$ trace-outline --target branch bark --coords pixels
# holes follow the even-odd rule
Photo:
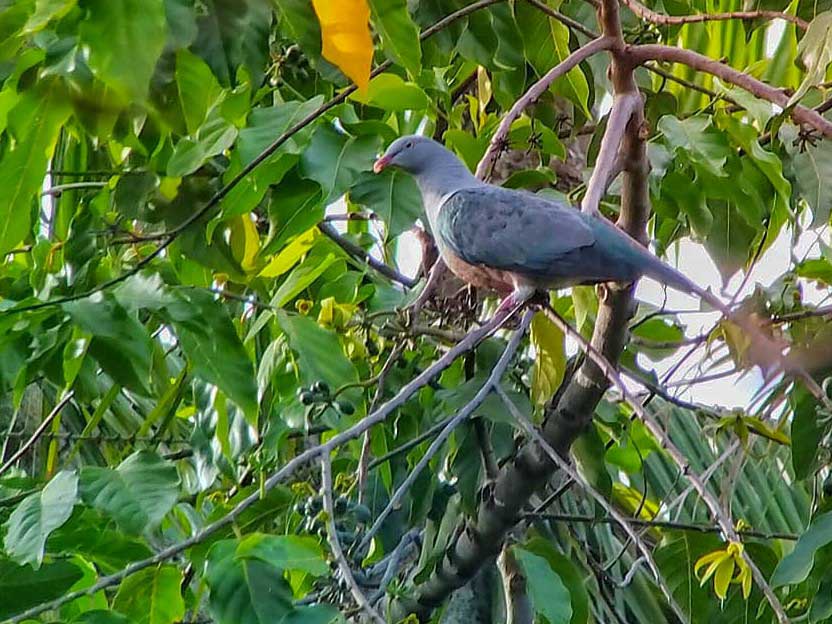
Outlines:
[[[651,61],[660,61],[684,64],[694,69],[708,73],[745,90],[757,97],[768,101],[784,109],[788,109],[789,96],[781,90],[756,79],[745,73],[691,50],[656,44],[650,44],[629,47],[626,54],[635,64],[642,64]],[[812,127],[827,138],[832,138],[832,123],[823,117],[820,113],[800,105],[796,105],[788,111],[794,122]]]
[[[764,19],[773,20],[778,19],[788,21],[805,31],[808,27],[808,22],[796,16],[787,14],[779,11],[767,10],[735,11],[718,13],[707,13],[690,15],[670,16],[653,11],[636,0],[621,0],[621,3],[628,7],[637,16],[652,23],[669,26],[714,21],[741,20]]]
[[[527,591],[527,579],[517,562],[509,546],[505,546],[497,559],[497,564],[502,580],[506,614],[505,624],[534,624],[534,612]]]

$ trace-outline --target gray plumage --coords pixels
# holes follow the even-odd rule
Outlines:
[[[510,281],[515,292],[612,281],[629,282],[645,275],[678,290],[700,296],[722,309],[724,305],[712,295],[654,256],[625,233],[602,217],[585,214],[565,203],[526,192],[499,187],[479,181],[453,153],[437,142],[422,136],[406,136],[394,141],[376,164],[375,171],[394,165],[413,175],[422,193],[427,218],[443,259],[463,279],[476,282],[479,273]]]

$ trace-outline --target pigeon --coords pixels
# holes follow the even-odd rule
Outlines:
[[[633,282],[645,275],[678,291],[700,297],[729,317],[731,312],[723,302],[659,259],[631,237],[602,216],[582,212],[567,203],[525,191],[505,188],[486,183],[476,178],[456,155],[441,144],[425,136],[411,135],[398,138],[374,164],[373,171],[378,173],[391,166],[411,174],[419,187],[428,223],[443,261],[454,274],[474,286],[492,289],[505,296],[500,309],[512,309],[526,301],[536,292],[573,286],[613,282]]]

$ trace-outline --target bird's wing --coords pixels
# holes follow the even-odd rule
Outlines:
[[[437,234],[452,251],[466,262],[541,277],[549,275],[556,264],[574,256],[576,251],[596,244],[594,231],[577,210],[553,201],[528,193],[491,186],[460,190],[445,200],[440,209],[437,221]]]

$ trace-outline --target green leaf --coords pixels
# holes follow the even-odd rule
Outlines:
[[[664,201],[673,202],[677,205],[677,209],[687,217],[693,235],[700,239],[706,238],[710,232],[713,224],[713,216],[708,207],[703,189],[687,176],[676,171],[672,171],[666,175],[662,181],[662,193]]]
[[[336,334],[319,326],[314,319],[278,311],[277,316],[278,322],[288,338],[290,347],[298,354],[301,378],[308,384],[323,379],[332,389],[344,384],[356,381],[358,377],[356,369],[346,356]]]
[[[289,240],[309,230],[324,217],[323,195],[320,185],[313,181],[300,179],[294,171],[285,177],[277,187],[273,189],[269,207],[270,229],[268,242],[263,245],[260,255],[268,255],[280,251]]]
[[[392,112],[396,112],[409,110],[420,111],[429,107],[430,101],[426,93],[416,84],[404,81],[401,77],[394,74],[380,74],[371,80],[365,92],[357,91],[350,95],[350,100],[374,106]]]
[[[32,208],[38,198],[41,185],[61,127],[70,113],[65,93],[56,84],[46,85],[44,89],[33,89],[27,92],[9,113],[9,126],[16,139],[13,145],[8,145],[0,164],[0,254],[5,255],[27,237],[31,227]]]
[[[85,4],[86,16],[79,28],[80,43],[89,49],[88,63],[90,68],[101,80],[133,101],[142,101],[146,97],[151,77],[164,46],[167,33],[165,12],[162,0],[87,0]]]
[[[360,177],[350,191],[350,200],[379,216],[386,225],[386,242],[412,227],[415,222],[422,214],[422,200],[420,191],[412,177],[398,170],[390,168],[377,175],[368,173]]]
[[[189,134],[194,135],[205,120],[209,110],[216,103],[222,92],[220,85],[210,68],[202,59],[186,49],[179,49],[176,54],[176,68],[175,77],[183,114]]]
[[[147,568],[127,577],[123,580],[113,601],[113,609],[127,616],[132,624],[172,624],[183,619],[185,607],[180,591],[182,580],[182,572],[174,565],[159,565],[161,566]]]
[[[324,189],[325,201],[329,203],[340,197],[354,182],[360,173],[370,169],[380,147],[380,137],[364,136],[354,138],[340,133],[329,125],[322,125],[317,128],[308,147],[301,157],[300,170],[303,177],[314,180]]]
[[[536,613],[546,618],[549,624],[569,624],[572,617],[571,597],[569,592],[558,574],[554,571],[545,558],[519,547],[513,547],[512,552],[516,558],[526,577],[527,587],[530,596]]]
[[[544,17],[540,11],[525,2],[520,2],[515,7],[517,24],[524,37],[526,57],[538,76],[541,77],[570,54],[569,43],[570,34],[568,28],[556,20]],[[579,67],[575,67],[553,84],[552,89],[555,93],[565,96],[578,106],[587,118],[591,118],[588,108],[589,88],[586,78]]]
[[[294,41],[298,42],[302,50],[309,56],[313,63],[320,60],[321,48],[321,34],[320,27],[317,17],[309,0],[270,0],[278,9],[280,29]]]
[[[133,314],[129,313],[110,295],[99,292],[92,296],[73,302],[63,304],[63,308],[80,328],[93,335],[88,351],[117,383],[143,395],[148,395],[153,346],[149,335]]]
[[[29,33],[40,31],[51,21],[59,19],[65,15],[76,6],[78,0],[37,0],[35,7],[35,11],[28,20],[24,28],[24,32]]]
[[[61,471],[40,491],[25,498],[14,510],[6,523],[6,534],[4,540],[4,548],[15,561],[21,564],[30,563],[37,569],[43,560],[45,542],[50,533],[62,525],[68,520],[77,501],[78,478],[74,471]]]
[[[167,166],[167,174],[172,177],[182,177],[192,173],[205,164],[207,160],[222,153],[232,146],[237,136],[237,129],[228,121],[219,115],[218,109],[214,109],[208,121],[200,127],[193,139],[187,137],[180,140],[177,144]]]
[[[804,150],[794,154],[792,167],[798,193],[809,205],[813,214],[812,222],[810,227],[816,228],[829,222],[832,209],[832,144],[827,141],[821,141],[815,146],[807,144]]]
[[[810,526],[799,538],[792,552],[785,556],[778,564],[771,578],[771,583],[773,587],[800,583],[808,578],[813,566],[817,551],[832,542],[832,512],[828,512],[814,518]]]
[[[825,259],[821,258],[816,258],[803,261],[796,268],[796,274],[801,277],[819,282],[825,286],[832,285],[832,263]]]
[[[539,312],[533,317],[530,332],[530,340],[535,350],[535,355],[532,372],[531,391],[532,402],[537,406],[541,406],[551,399],[554,393],[561,384],[566,368],[566,356],[564,346],[564,334],[544,314]]]
[[[268,535],[260,533],[255,533],[246,536],[240,543],[236,551],[236,558],[255,558],[282,570],[296,570],[306,572],[315,576],[323,576],[329,574],[329,567],[323,552],[317,540],[312,538],[293,535]]]
[[[421,74],[421,48],[418,29],[411,19],[409,14],[406,0],[369,0],[373,23],[381,38],[386,55],[394,62],[404,67],[413,77]]]
[[[270,305],[276,307],[283,307],[314,282],[338,259],[335,254],[329,253],[324,257],[320,254],[310,253],[306,259],[299,265],[294,268],[281,285],[271,300]]]
[[[533,537],[521,545],[523,549],[545,559],[551,568],[559,577],[568,590],[571,598],[572,614],[570,624],[589,624],[589,598],[584,577],[582,573],[570,559],[557,550],[553,543],[546,539],[539,537]]]
[[[271,143],[297,123],[318,109],[323,102],[323,96],[317,96],[307,101],[288,101],[269,108],[258,108],[253,110],[249,117],[247,127],[239,131],[238,148],[242,165],[247,165],[263,152]],[[306,144],[309,135],[309,131],[300,131],[287,140],[271,157],[280,154],[299,154]]]
[[[294,609],[292,592],[283,577],[282,570],[255,558],[242,558],[236,556],[237,540],[224,540],[214,544],[209,552],[204,577],[209,589],[209,609],[220,624],[270,624],[283,621]]]
[[[0,559],[0,594],[3,598],[0,602],[0,618],[5,619],[29,608],[58,598],[67,592],[84,575],[80,569],[68,561],[61,560],[45,564],[36,569],[29,565],[18,565],[6,559]]]
[[[804,78],[796,92],[790,97],[788,105],[791,106],[800,101],[809,89],[821,83],[825,78],[827,68],[832,60],[832,12],[824,11],[811,21],[807,30],[798,44],[798,54],[806,71]]]
[[[709,117],[701,116],[692,117],[682,120],[670,115],[665,115],[658,121],[658,130],[662,134],[667,145],[674,152],[683,152],[693,163],[702,167],[715,176],[722,177],[726,175],[724,169],[725,162],[731,153],[730,148],[722,135],[711,130],[711,121]]]
[[[115,611],[100,609],[94,609],[80,614],[72,620],[72,624],[131,624],[127,617]]]
[[[176,301],[166,307],[166,312],[173,324],[178,337],[195,375],[216,386],[242,409],[248,422],[253,426],[257,425],[258,402],[254,368],[224,307],[209,293],[193,289],[176,291],[175,296]]]
[[[121,529],[128,533],[137,534],[154,529],[175,504],[179,493],[179,479],[175,466],[149,451],[139,451],[127,458],[115,469],[92,466],[81,468],[80,481],[81,495],[85,503],[100,510],[115,519]]]

